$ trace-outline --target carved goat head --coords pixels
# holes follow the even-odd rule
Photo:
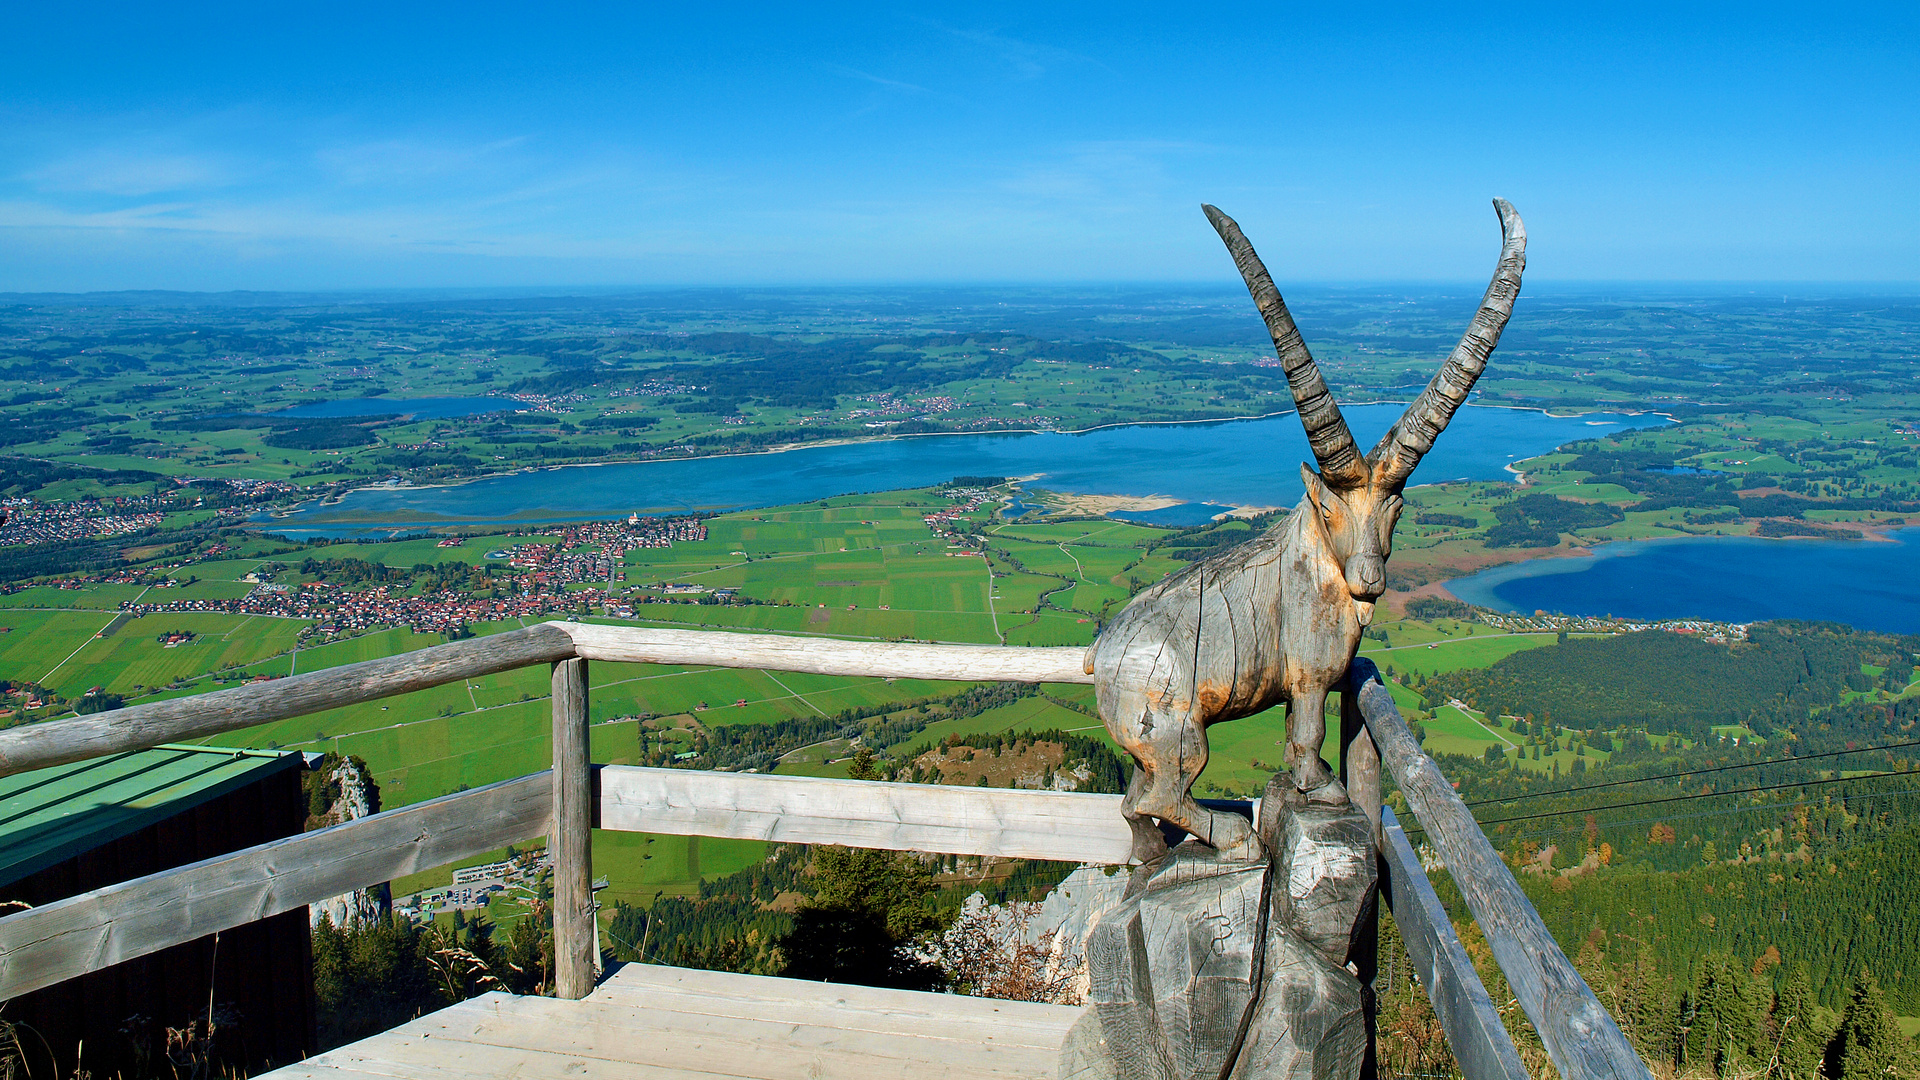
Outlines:
[[[1526,235],[1522,221],[1508,201],[1494,199],[1504,235],[1501,257],[1475,318],[1445,364],[1370,453],[1363,456],[1268,272],[1235,222],[1210,204],[1202,207],[1232,255],[1271,334],[1319,470],[1302,463],[1303,480],[1328,549],[1341,568],[1363,624],[1370,618],[1373,602],[1385,591],[1385,567],[1407,479],[1467,397],[1498,341],[1518,295],[1525,258]]]

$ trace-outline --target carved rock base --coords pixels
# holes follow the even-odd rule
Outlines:
[[[1125,900],[1099,917],[1086,942],[1092,1002],[1062,1047],[1061,1080],[1258,1080],[1269,1077],[1351,1080],[1360,1070],[1369,1039],[1362,984],[1348,967],[1359,928],[1370,925],[1377,884],[1370,822],[1357,808],[1308,802],[1283,774],[1269,787],[1259,827],[1273,863],[1246,864],[1223,859],[1212,849],[1192,841],[1135,870]]]

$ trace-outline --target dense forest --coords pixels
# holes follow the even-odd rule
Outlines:
[[[1915,641],[1824,624],[1786,622],[1755,625],[1748,642],[1724,647],[1665,632],[1583,640],[1512,655],[1489,668],[1409,681],[1431,708],[1453,698],[1468,701],[1525,740],[1546,738],[1607,753],[1604,766],[1565,776],[1519,769],[1511,759],[1441,755],[1439,760],[1553,930],[1649,1058],[1683,1064],[1753,1063],[1782,1038],[1777,1011],[1784,1000],[1814,1034],[1801,1049],[1837,1069],[1844,1014],[1920,1013],[1920,924],[1903,916],[1920,883],[1920,698],[1876,698],[1865,691],[1908,683]],[[1702,1010],[1735,1033],[1730,1044],[1703,1051],[1697,1033]],[[1464,918],[1448,880],[1440,890]]]
[[[1815,742],[1826,741],[1811,713],[1830,707],[1848,692],[1858,693],[1880,685],[1904,687],[1911,676],[1913,652],[1920,647],[1920,638],[1881,635],[1832,624],[1781,621],[1752,626],[1747,643],[1717,645],[1679,634],[1656,631],[1592,639],[1574,638],[1555,648],[1520,651],[1486,668],[1452,672],[1417,684],[1430,709],[1453,697],[1495,714],[1531,717],[1540,722],[1581,729],[1634,729],[1695,739],[1709,738],[1715,725],[1745,725],[1764,737],[1778,728]]]

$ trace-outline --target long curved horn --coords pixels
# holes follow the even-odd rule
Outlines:
[[[1496,197],[1493,202],[1503,229],[1503,247],[1496,270],[1474,319],[1445,364],[1369,455],[1378,470],[1376,483],[1391,485],[1402,483],[1412,472],[1457,411],[1484,370],[1510,316],[1519,291],[1525,264],[1526,235],[1523,221],[1509,202]]]
[[[1315,457],[1326,480],[1335,488],[1363,486],[1368,479],[1368,467],[1337,405],[1268,272],[1235,221],[1210,204],[1201,207],[1229,250],[1269,331]]]

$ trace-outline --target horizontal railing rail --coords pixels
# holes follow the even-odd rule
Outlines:
[[[839,845],[890,850],[1121,865],[1129,862],[1133,836],[1121,815],[1118,795],[705,772],[609,765],[594,767],[598,814],[595,826],[607,830],[765,840],[784,843]]]
[[[1084,649],[865,642],[714,631],[679,631],[565,622],[550,622],[504,633],[433,646],[403,654],[193,696],[0,730],[0,776],[171,742],[185,741],[537,664],[574,659],[771,670],[822,674],[965,681],[1092,683],[1084,668]]]
[[[203,695],[0,731],[0,775],[195,738],[541,663],[552,665],[553,769],[202,861],[0,917],[0,1000],[326,898],[547,835],[554,862],[556,989],[561,997],[582,997],[592,988],[595,963],[590,841],[592,828],[1102,864],[1128,863],[1133,842],[1115,796],[612,766],[588,763],[588,665],[591,660],[942,680],[1091,684],[1082,649],[885,643],[553,622],[501,634]],[[1418,861],[1380,795],[1383,763],[1449,865],[1523,1007],[1564,1077],[1649,1075],[1544,926],[1436,765],[1422,753],[1370,662],[1360,658],[1343,687],[1342,778],[1376,825],[1389,901],[1457,1059],[1469,1077],[1518,1077],[1525,1072]],[[1358,965],[1370,980],[1374,957]]]
[[[543,772],[385,812],[151,874],[0,917],[0,1001],[116,964],[346,893],[532,839],[548,832],[553,800],[549,774]]]

